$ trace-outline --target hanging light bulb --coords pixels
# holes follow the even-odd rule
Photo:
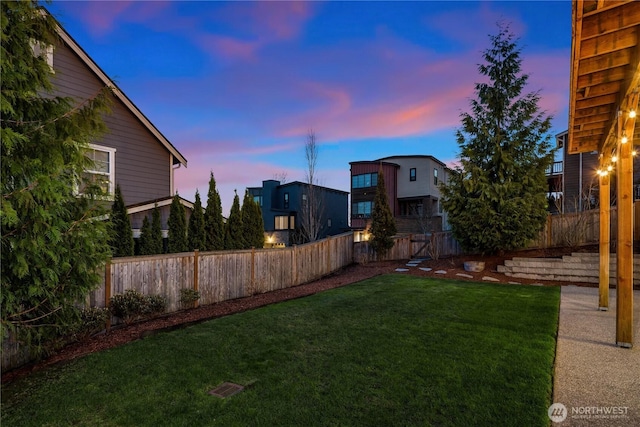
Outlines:
[[[632,119],[636,117],[636,111],[632,109],[633,110],[630,110],[629,114],[629,118],[633,118]]]

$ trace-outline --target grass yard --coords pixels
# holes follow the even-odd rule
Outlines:
[[[2,426],[166,426],[327,425],[548,426],[547,409],[551,400],[560,288],[502,285],[421,278],[401,275],[385,275],[316,295],[218,319],[173,332],[162,333],[35,374],[2,388]],[[210,395],[208,391],[226,381],[249,386],[242,392],[224,400]]]

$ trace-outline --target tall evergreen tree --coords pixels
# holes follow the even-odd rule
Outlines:
[[[193,250],[197,249],[202,250],[206,250],[206,246],[205,239],[206,241],[204,217],[200,196],[198,191],[196,189],[194,208],[189,220],[188,231],[188,246],[189,250]]]
[[[128,216],[126,207],[119,184],[115,191],[115,196],[111,211],[111,220],[112,224],[110,241],[112,249],[112,253],[114,257],[134,256],[134,243],[132,230],[130,220]]]
[[[538,235],[544,225],[547,215],[547,188],[545,170],[553,161],[549,131],[552,118],[540,110],[538,104],[540,97],[538,92],[522,94],[529,77],[521,72],[520,50],[508,28],[500,27],[498,34],[490,37],[492,45],[484,53],[484,64],[479,65],[478,69],[481,75],[488,77],[489,83],[476,83],[475,88],[476,98],[471,101],[471,113],[462,113],[462,127],[456,133],[461,150],[460,165],[450,176],[448,184],[442,187],[443,198],[442,203],[455,236],[465,250],[486,253],[491,253],[523,247]]]
[[[205,230],[205,247],[208,251],[225,249],[225,225],[223,219],[222,212],[221,199],[219,193],[216,188],[216,183],[213,172],[211,172],[210,177],[206,210],[204,214]]]
[[[167,253],[176,253],[188,251],[187,238],[187,229],[185,209],[180,200],[178,193],[176,193],[172,201],[168,221],[168,244]]]
[[[263,248],[265,241],[265,236],[264,221],[262,215],[260,204],[258,202],[251,200],[253,213],[252,216],[252,232],[253,240],[250,246],[257,248]]]
[[[261,211],[259,204],[254,201],[247,190],[245,193],[241,210],[243,232],[245,239],[245,248],[262,248],[264,245],[264,226]]]
[[[241,249],[245,248],[245,244],[244,240],[242,218],[240,207],[239,197],[236,192],[230,212],[230,214],[225,227],[225,249],[231,250],[236,249]]]
[[[78,316],[76,306],[100,281],[99,269],[110,255],[107,222],[95,220],[108,212],[96,196],[104,196],[100,186],[83,181],[83,172],[92,165],[86,154],[89,142],[99,139],[105,128],[100,114],[108,112],[108,89],[91,99],[78,100],[56,96],[50,80],[51,71],[44,55],[37,54],[36,45],[42,53],[50,46],[60,43],[54,19],[40,9],[36,1],[2,1],[0,5],[1,48],[0,63],[2,78],[0,101],[0,141],[2,152],[0,185],[3,191],[0,200],[1,246],[0,279],[1,338],[11,337],[30,346],[32,355],[46,348],[45,344]]]
[[[164,251],[164,245],[163,240],[161,220],[160,210],[156,203],[152,212],[151,229],[150,250],[150,254],[162,254]]]
[[[241,218],[242,233],[244,237],[243,248],[246,249],[251,247],[253,243],[252,228],[252,207],[253,201],[248,191],[249,190],[245,190],[243,201],[241,208]]]
[[[383,171],[380,169],[378,173],[378,178],[372,216],[372,225],[370,231],[373,236],[371,241],[371,245],[378,255],[383,256],[393,247],[394,243],[392,237],[396,234],[397,230],[395,220],[391,212],[388,201]]]
[[[152,242],[152,236],[151,223],[146,215],[143,219],[140,236],[138,239],[138,244],[137,251],[139,255],[153,255]]]

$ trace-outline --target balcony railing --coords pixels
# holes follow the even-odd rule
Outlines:
[[[563,172],[563,162],[561,161],[557,161],[547,168],[546,173],[548,175],[555,175],[562,174]]]

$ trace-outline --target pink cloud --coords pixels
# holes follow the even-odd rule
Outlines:
[[[251,60],[255,59],[255,52],[260,47],[260,43],[255,41],[245,41],[230,37],[215,35],[203,35],[197,39],[198,44],[205,50],[213,54],[218,54],[228,58],[234,58],[246,60]]]
[[[114,2],[80,2],[76,3],[74,11],[76,15],[80,16],[85,23],[88,30],[99,36],[105,35],[111,32],[117,24],[117,20],[125,11],[133,6],[135,1],[122,1]]]
[[[221,36],[217,34],[205,34],[196,30],[192,35],[197,44],[201,38],[209,39],[211,48],[205,49],[209,53],[226,58],[243,60],[254,59],[256,51],[271,44],[294,39],[301,33],[305,23],[309,20],[313,13],[313,7],[311,2],[233,2],[216,12],[212,19],[221,21],[232,28],[233,36]]]

